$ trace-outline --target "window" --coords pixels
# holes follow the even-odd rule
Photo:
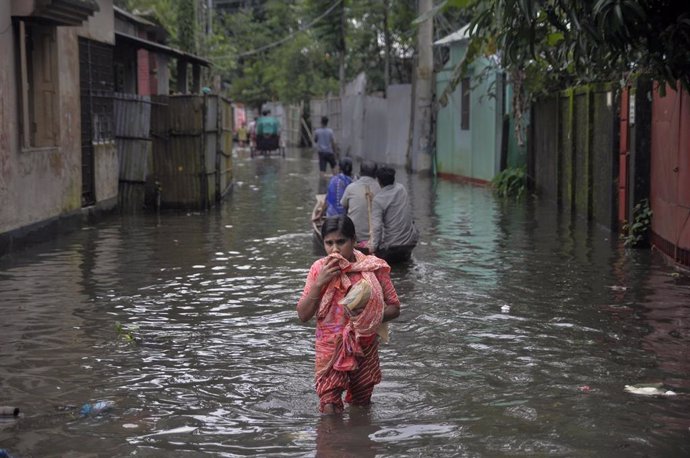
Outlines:
[[[19,46],[18,60],[19,78],[19,96],[21,141],[23,147],[49,147],[57,145],[58,132],[57,128],[58,96],[56,34],[55,27],[43,26],[19,20],[17,41]]]
[[[470,130],[470,91],[471,91],[469,78],[463,78],[461,81],[461,130]]]

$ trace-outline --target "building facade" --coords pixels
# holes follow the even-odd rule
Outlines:
[[[0,254],[8,252],[17,241],[29,239],[31,235],[80,219],[96,211],[113,209],[116,205],[118,185],[116,152],[113,133],[112,90],[112,64],[114,40],[114,24],[112,0],[54,1],[12,0],[0,3],[0,60],[5,63],[0,68],[0,204]]]

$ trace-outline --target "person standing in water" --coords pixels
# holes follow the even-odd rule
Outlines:
[[[320,412],[328,414],[341,413],[344,408],[342,394],[346,391],[345,402],[352,405],[365,406],[370,404],[374,387],[381,381],[378,350],[379,342],[377,332],[382,323],[397,318],[400,313],[400,302],[390,277],[390,268],[385,261],[374,256],[366,255],[355,249],[355,228],[350,217],[343,215],[326,219],[322,227],[323,242],[327,256],[314,262],[309,271],[304,289],[297,305],[298,318],[304,323],[316,316],[316,345],[315,380]],[[344,299],[350,288],[364,278],[371,286],[371,296],[365,306],[352,310],[338,302]]]
[[[334,133],[332,129],[328,127],[329,118],[326,116],[321,117],[321,128],[316,129],[314,133],[314,142],[318,153],[319,163],[319,169],[322,174],[326,173],[326,165],[330,163],[331,172],[334,172],[336,165],[336,157],[335,159],[336,146],[334,138]]]

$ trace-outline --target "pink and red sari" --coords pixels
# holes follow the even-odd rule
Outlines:
[[[379,364],[377,331],[382,322],[385,305],[401,305],[390,279],[390,268],[385,261],[374,256],[367,256],[354,249],[355,262],[350,262],[342,257],[339,262],[341,274],[330,281],[323,294],[317,311],[316,342],[316,363],[315,367],[316,391],[320,398],[320,411],[327,404],[332,404],[339,410],[343,408],[342,392],[347,390],[346,401],[356,405],[369,405],[374,386],[382,380]],[[364,310],[357,316],[351,318],[345,308],[338,303],[346,294],[351,286],[364,277],[372,284],[372,294]],[[316,261],[312,266],[300,301],[304,300],[315,285],[319,272],[328,258],[323,258]]]

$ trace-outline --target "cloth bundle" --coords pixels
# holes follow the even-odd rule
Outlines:
[[[346,307],[351,311],[358,309],[367,305],[371,297],[372,289],[371,283],[364,277],[362,280],[351,286],[345,297],[338,302],[341,305]],[[377,330],[377,333],[385,344],[389,342],[389,331],[387,323],[381,323]]]

